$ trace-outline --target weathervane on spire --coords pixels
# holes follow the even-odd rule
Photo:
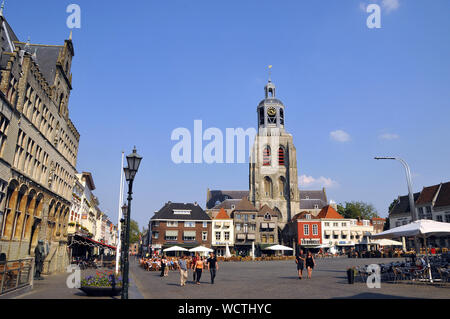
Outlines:
[[[269,81],[270,83],[271,81],[271,73],[272,65],[269,65],[268,67]]]

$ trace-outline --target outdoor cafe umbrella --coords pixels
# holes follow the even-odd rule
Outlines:
[[[291,251],[294,249],[286,246],[280,245],[273,245],[275,246],[271,246],[266,248],[267,250],[284,251]]]
[[[225,257],[227,258],[231,257],[231,255],[228,243],[226,243],[226,248]]]
[[[203,246],[200,246],[193,248],[188,251],[190,252],[211,252],[215,251],[211,249]]]
[[[372,238],[387,239],[403,237],[422,237],[424,240],[424,244],[426,253],[426,257],[429,273],[430,282],[433,282],[429,260],[426,239],[432,236],[448,236],[450,233],[450,223],[446,223],[429,220],[419,220],[399,227],[393,228],[387,231],[377,234],[373,235]]]
[[[371,244],[382,246],[401,246],[403,245],[402,242],[392,240],[388,239],[379,239],[381,240],[372,241]]]
[[[172,247],[164,249],[163,251],[166,252],[171,252],[184,251],[188,251],[188,249],[182,247],[176,246],[172,246]]]
[[[255,258],[255,245],[253,241],[252,244],[252,250],[251,254],[253,259]]]

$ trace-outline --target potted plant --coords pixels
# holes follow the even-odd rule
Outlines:
[[[89,296],[116,296],[120,294],[122,287],[122,278],[114,273],[113,271],[107,271],[103,272],[96,272],[96,274],[88,276],[81,280],[81,285],[80,289]]]

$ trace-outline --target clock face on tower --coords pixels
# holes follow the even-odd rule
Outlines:
[[[274,107],[270,107],[267,111],[267,114],[272,117],[276,115],[276,109]]]

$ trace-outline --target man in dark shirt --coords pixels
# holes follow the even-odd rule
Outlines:
[[[296,257],[296,261],[298,273],[298,276],[301,281],[302,278],[302,273],[304,268],[305,256],[303,252],[304,251],[300,249],[300,250],[297,256]]]
[[[216,271],[220,268],[219,267],[215,254],[213,252],[211,253],[210,254],[210,258],[207,259],[208,269],[210,270],[211,278],[211,284],[214,284],[214,280],[216,275]]]

